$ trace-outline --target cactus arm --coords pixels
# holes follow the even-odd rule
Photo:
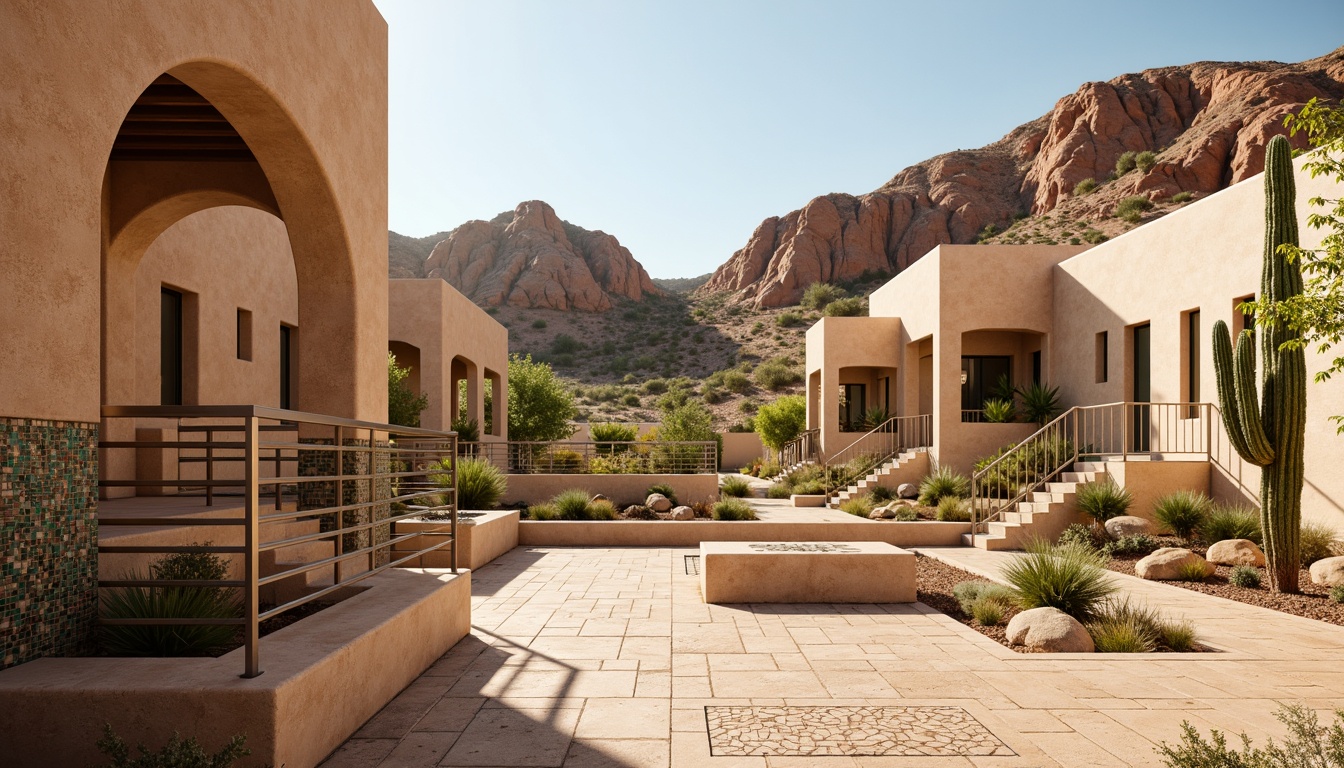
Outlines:
[[[1240,335],[1234,354],[1229,331],[1222,320],[1216,322],[1213,331],[1213,352],[1218,394],[1224,427],[1234,449],[1245,461],[1258,466],[1266,466],[1274,460],[1274,451],[1265,433],[1255,390],[1254,351],[1249,331]]]

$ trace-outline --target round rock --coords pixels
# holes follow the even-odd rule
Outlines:
[[[1222,565],[1235,566],[1242,565],[1262,567],[1266,564],[1266,557],[1261,548],[1252,541],[1245,539],[1231,539],[1217,542],[1210,546],[1205,557],[1211,563]]]
[[[1024,647],[1030,651],[1068,653],[1094,652],[1095,648],[1091,636],[1080,622],[1062,611],[1052,607],[1042,607],[1021,612],[1014,616],[1007,626],[1006,633],[1010,645]]]
[[[896,488],[896,493],[899,498],[906,499],[913,499],[918,497],[918,488],[916,485],[909,483],[902,483]]]
[[[1330,557],[1317,561],[1309,567],[1312,583],[1332,586],[1344,584],[1344,557]]]
[[[667,497],[659,493],[655,493],[647,496],[644,506],[649,508],[656,512],[661,513],[667,512],[671,510],[673,505]]]
[[[1125,515],[1112,518],[1106,521],[1104,525],[1107,534],[1116,539],[1127,536],[1133,536],[1152,533],[1153,526],[1151,522],[1144,518],[1130,515]]]
[[[1211,572],[1212,568],[1204,558],[1186,548],[1160,548],[1138,561],[1135,566],[1135,572],[1138,577],[1150,580],[1178,580],[1182,578],[1182,568],[1188,563],[1201,563],[1207,572]]]
[[[677,506],[671,510],[671,519],[676,521],[691,520],[695,518],[694,510],[688,506]]]

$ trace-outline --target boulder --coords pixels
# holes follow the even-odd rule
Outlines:
[[[1025,647],[1029,651],[1068,653],[1091,652],[1095,650],[1093,640],[1084,626],[1077,620],[1060,610],[1052,607],[1042,607],[1024,611],[1014,616],[1007,626],[1006,634],[1010,645]]]
[[[1135,567],[1136,575],[1143,579],[1154,580],[1178,580],[1183,578],[1182,569],[1188,563],[1201,563],[1207,572],[1212,572],[1212,568],[1204,558],[1187,549],[1168,547],[1159,549],[1138,561]]]
[[[1153,524],[1145,518],[1127,515],[1112,518],[1106,521],[1104,525],[1107,534],[1116,539],[1127,536],[1133,536],[1153,533]]]
[[[868,514],[868,519],[878,520],[883,519],[885,512],[887,511],[885,507],[875,509]]]
[[[671,510],[673,506],[672,502],[665,496],[659,493],[649,494],[644,505],[656,512],[661,513],[667,512]]]
[[[1261,548],[1252,541],[1245,539],[1231,539],[1217,542],[1210,546],[1205,557],[1211,563],[1232,566],[1244,565],[1262,567],[1266,564],[1266,558]]]
[[[694,510],[690,507],[685,505],[673,508],[670,513],[670,519],[678,521],[691,520],[695,518]]]
[[[1330,557],[1317,561],[1309,567],[1312,583],[1332,586],[1344,584],[1344,557]]]
[[[909,483],[903,483],[897,486],[896,492],[897,496],[902,499],[915,499],[918,495],[918,488],[915,484]]]

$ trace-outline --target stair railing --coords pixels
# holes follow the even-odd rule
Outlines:
[[[820,429],[811,429],[803,432],[793,439],[784,444],[780,452],[780,463],[782,468],[790,468],[804,463],[817,461]]]
[[[911,416],[894,416],[858,438],[836,453],[823,456],[821,462],[825,470],[823,476],[828,497],[870,473],[876,467],[905,451],[920,448],[926,448],[932,446],[932,417],[929,413]]]

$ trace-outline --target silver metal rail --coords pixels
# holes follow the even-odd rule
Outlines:
[[[879,466],[902,452],[918,448],[926,448],[932,446],[932,414],[892,417],[833,454],[822,454],[827,497],[833,494],[838,490],[847,487]]]
[[[487,459],[505,472],[513,474],[718,474],[718,449],[715,441],[593,441],[575,442],[497,441],[488,442],[460,443],[460,455]]]
[[[784,444],[780,452],[780,463],[783,468],[793,467],[803,463],[814,462],[818,460],[820,437],[820,429],[811,429],[803,432],[793,439]]]
[[[156,516],[148,502],[142,516],[118,515],[99,520],[101,525],[170,528],[217,527],[227,544],[103,544],[100,555],[216,554],[225,557],[235,573],[241,563],[242,578],[215,580],[166,580],[133,573],[121,578],[99,578],[100,589],[228,588],[242,593],[238,617],[206,619],[146,617],[100,620],[105,625],[236,625],[243,631],[244,677],[261,675],[259,629],[263,621],[335,593],[371,575],[412,562],[430,552],[448,548],[452,572],[457,571],[456,434],[271,408],[245,406],[103,406],[106,436],[134,435],[136,423],[175,424],[176,440],[104,439],[98,444],[105,477],[99,481],[105,492],[122,488],[173,496],[183,489],[204,488],[207,506],[228,492],[243,499],[237,513],[205,517],[176,513]],[[164,451],[149,466],[177,468],[156,478],[149,471],[124,472],[135,463],[119,461],[129,451],[139,459]],[[398,534],[396,522],[428,516],[434,520],[429,529]],[[183,467],[205,465],[203,477],[181,477]],[[272,606],[261,605],[264,593],[277,595]],[[202,462],[181,461],[183,451]],[[280,561],[281,554],[299,559]]]

